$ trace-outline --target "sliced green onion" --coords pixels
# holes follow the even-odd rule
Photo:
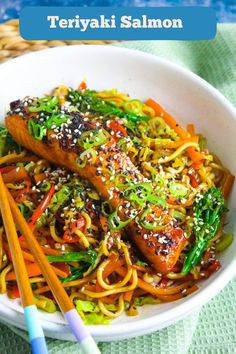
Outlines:
[[[123,138],[121,139],[117,142],[118,147],[119,146],[121,146],[127,142],[127,138]]]
[[[29,171],[35,166],[35,162],[32,161],[30,162],[24,166],[27,172],[31,172]]]
[[[223,236],[220,241],[216,244],[215,248],[217,252],[221,252],[223,251],[231,245],[233,241],[233,235],[232,233],[228,233],[224,235]]]
[[[183,213],[175,209],[171,209],[173,210],[173,216],[172,214],[173,218],[174,218],[178,221],[182,222],[186,219],[186,215]],[[191,223],[193,223],[193,221],[191,218]],[[188,220],[187,221],[188,223]]]
[[[90,198],[94,200],[100,200],[100,198],[97,192],[93,190],[89,191],[88,189],[87,192],[87,193]]]
[[[101,210],[104,215],[108,217],[112,212],[112,210],[113,212],[112,207],[109,202],[105,201],[104,201],[101,206]],[[106,211],[106,209],[109,209],[109,212]]]
[[[64,123],[66,123],[68,119],[73,119],[73,117],[69,115],[61,114],[51,116],[46,122],[45,125],[47,129],[52,129],[53,127],[57,127],[61,126]]]
[[[149,230],[160,230],[164,229],[167,225],[168,224],[162,225],[157,225],[157,220],[151,223],[152,222],[147,222],[146,217],[149,213],[151,210],[151,208],[149,206],[143,213],[140,220],[141,225],[145,228]],[[162,217],[158,222],[161,223],[164,219],[164,217]]]
[[[126,112],[130,113],[139,114],[142,112],[142,103],[141,101],[137,99],[132,99],[134,100],[131,100],[124,102],[122,106]]]
[[[97,156],[97,154],[95,150],[93,149],[88,149],[86,150],[82,153],[81,154],[79,158],[78,160],[77,158],[77,164],[80,168],[84,168],[86,165],[88,161],[88,155],[91,155],[92,157],[90,163],[91,161],[91,164],[95,163]]]
[[[114,230],[120,230],[127,226],[132,219],[132,218],[129,219],[125,221],[123,221],[118,217],[117,210],[111,214],[108,219],[108,223],[111,229]]]
[[[28,122],[28,129],[30,134],[37,140],[41,141],[46,134],[46,130],[45,127],[35,122],[31,119]]]
[[[27,216],[27,209],[28,209],[25,205],[20,203],[16,203],[20,210],[22,215],[25,217]]]
[[[127,186],[131,184],[131,180],[130,177],[124,174],[118,174],[115,179],[115,183],[117,187],[123,187]],[[122,178],[126,180],[128,181],[123,183],[121,181],[120,183],[120,178]]]
[[[156,175],[155,176],[154,171],[152,171],[152,181],[158,184],[158,188],[159,186],[160,188],[165,186],[165,182],[164,178],[158,175]]]
[[[58,100],[57,97],[50,97],[52,96],[41,98],[33,102],[29,107],[29,111],[32,112],[39,112],[44,111],[48,113],[52,113],[54,109],[54,111],[58,109],[57,104],[58,104]]]
[[[48,191],[51,187],[51,183],[48,181],[46,180],[42,182],[39,187],[42,192],[44,192]]]
[[[149,198],[152,191],[152,187],[150,184],[146,183],[137,183],[139,184],[132,185],[126,188],[124,192],[125,196],[131,201],[135,202],[142,206],[146,203],[147,199]]]
[[[202,149],[206,147],[207,141],[205,137],[203,135],[199,134],[199,145],[200,149]]]
[[[169,188],[169,190],[171,194],[176,196],[178,197],[182,197],[186,196],[186,195],[188,192],[188,188],[183,185],[180,183],[172,183]]]
[[[158,205],[162,207],[163,209],[166,208],[166,201],[164,197],[157,196],[155,195],[151,195],[148,199],[148,201],[155,205]]]
[[[88,149],[84,151],[80,156],[82,160],[83,160],[86,156],[88,160],[88,155],[91,155],[92,159],[91,157],[91,162],[92,164],[95,163],[97,156],[97,152],[93,149]]]
[[[79,168],[84,168],[86,166],[87,162],[87,158],[84,159],[86,160],[81,160],[79,157],[76,161],[76,165],[77,164]]]
[[[99,146],[103,144],[108,141],[109,137],[110,137],[109,133],[105,130],[100,131],[100,130],[94,131],[96,130],[91,130],[84,132],[81,137],[78,141],[79,145],[83,147],[85,149],[89,149],[94,147]]]

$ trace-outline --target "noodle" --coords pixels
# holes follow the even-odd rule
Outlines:
[[[184,144],[180,147],[172,154],[163,158],[158,159],[157,161],[153,160],[152,162],[154,163],[158,163],[160,164],[169,162],[174,159],[178,156],[185,150],[190,147],[198,147],[198,145],[197,143],[193,143],[189,142]]]
[[[121,314],[124,310],[124,304],[123,295],[120,295],[119,298],[118,307],[116,312],[114,312],[107,310],[104,304],[101,300],[98,300],[98,304],[102,312],[107,316],[115,318],[120,316]]]
[[[117,288],[101,292],[95,292],[83,289],[83,288],[80,290],[82,294],[85,294],[93,298],[100,298],[106,296],[113,295],[119,293],[127,292],[135,289],[137,285],[138,281],[137,271],[133,269],[132,272],[132,281],[131,285],[125,287]]]
[[[135,304],[143,301],[153,303],[178,300],[196,291],[198,282],[219,269],[215,254],[215,244],[222,238],[225,218],[223,213],[216,234],[208,243],[199,262],[186,274],[182,273],[184,263],[196,240],[195,221],[195,206],[199,198],[212,187],[222,188],[222,193],[227,197],[232,186],[234,178],[218,158],[203,147],[203,137],[197,134],[193,124],[188,124],[187,132],[177,124],[173,124],[170,115],[154,105],[130,98],[128,94],[113,89],[108,91],[88,91],[87,99],[91,99],[91,93],[104,104],[115,109],[115,114],[101,113],[87,104],[85,112],[81,111],[88,119],[92,118],[97,127],[95,137],[92,129],[84,132],[84,127],[78,130],[78,143],[80,159],[78,163],[93,166],[94,177],[103,174],[106,185],[113,188],[112,193],[117,192],[117,210],[110,201],[111,195],[104,202],[88,181],[80,179],[78,175],[61,167],[56,167],[46,160],[30,154],[28,151],[19,152],[9,149],[8,154],[0,157],[1,172],[5,183],[33,231],[45,254],[56,271],[73,304],[85,304],[85,309],[79,311],[85,319],[98,315],[106,320],[117,318],[124,312],[136,315]],[[155,235],[161,247],[165,246],[165,236],[171,249],[172,240],[161,222],[163,215],[170,216],[173,221],[167,224],[169,228],[180,226],[185,237],[185,244],[173,268],[166,274],[159,273],[146,261],[133,243],[129,244],[126,238],[123,216],[115,221],[113,226],[111,220],[118,210],[125,209],[128,204],[138,212],[132,222],[136,223],[140,212],[145,222],[145,213],[155,207],[162,211],[155,221],[160,227]],[[144,178],[141,184],[128,174],[117,174],[113,171],[114,163],[107,154],[108,165],[104,167],[102,161],[95,165],[96,159],[102,149],[101,140],[116,142],[117,157],[124,152]],[[60,132],[60,118],[67,129],[71,129],[64,119],[75,109],[81,112],[76,100],[79,92],[62,85],[52,91],[64,113],[60,117],[57,105],[56,114],[48,116],[49,121],[55,119],[56,126]],[[0,224],[0,292],[5,293],[17,284],[13,270],[8,277],[6,276],[13,268],[4,229]],[[51,291],[36,265],[23,236],[18,235],[27,267],[33,271],[28,275],[35,295],[46,294]],[[146,237],[154,226],[148,218],[141,228],[147,228]],[[124,207],[119,202],[119,195],[127,197],[128,202]],[[80,90],[86,91],[86,84],[82,82]],[[126,215],[128,208],[120,214]],[[91,155],[92,159],[82,157]],[[133,186],[139,184],[137,191]],[[86,150],[87,155],[80,154]],[[136,119],[136,115],[144,119]],[[75,102],[71,101],[75,97]]]
[[[6,293],[6,278],[5,280],[7,273],[9,273],[12,269],[13,268],[12,264],[9,264],[1,271],[0,276],[0,293]]]

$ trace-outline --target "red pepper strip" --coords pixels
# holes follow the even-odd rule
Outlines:
[[[213,273],[214,272],[220,269],[221,267],[221,265],[219,261],[218,260],[214,260],[209,266],[207,269],[207,271],[209,271]]]
[[[29,227],[33,230],[35,227],[36,223],[42,214],[48,206],[55,191],[55,187],[53,184],[43,200],[42,201],[36,209],[33,214],[29,222]]]
[[[15,199],[16,202],[19,203],[23,203],[27,198],[29,194],[31,183],[31,181],[25,181],[24,184],[26,184],[26,187],[21,190],[20,190]]]
[[[195,170],[199,170],[201,166],[201,165],[204,161],[205,160],[201,160],[197,162],[193,162],[190,166],[190,168],[193,168]]]
[[[87,88],[87,84],[83,81],[82,81],[79,86],[78,89],[80,91],[86,90]]]
[[[18,287],[15,285],[8,285],[7,287],[7,291],[9,298],[13,299],[20,298],[20,293]]]
[[[118,142],[121,138],[125,137],[129,137],[128,136],[126,129],[122,126],[122,122],[116,121],[117,120],[112,120],[109,125],[110,128],[113,133],[114,131],[114,135],[113,136],[116,142]]]
[[[189,174],[190,182],[193,188],[197,188],[199,184],[198,183],[194,176],[191,174]]]
[[[49,191],[46,195],[45,197],[36,209],[33,214],[29,222],[29,226],[33,232],[37,221],[45,210],[49,204],[53,195],[55,191],[55,187],[53,184],[51,188]],[[19,241],[23,241],[25,237],[21,236],[19,237]]]
[[[83,232],[85,231],[85,227],[86,223],[84,218],[81,215],[77,220],[71,223],[70,224],[68,228],[65,232],[63,236],[63,240],[68,243],[72,243],[79,242],[80,239],[79,236],[73,234],[74,232],[74,230],[79,230]]]
[[[13,166],[5,166],[7,167],[0,168],[0,173],[5,174],[3,173],[7,173],[15,169],[17,167]]]
[[[159,284],[160,288],[164,288],[163,289],[167,287],[168,280],[166,279],[162,279],[160,283]]]

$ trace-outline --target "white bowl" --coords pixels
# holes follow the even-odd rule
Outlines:
[[[145,99],[152,97],[162,104],[183,125],[190,122],[195,124],[198,132],[206,136],[209,146],[221,159],[225,166],[229,168],[236,175],[236,151],[235,147],[236,129],[236,114],[232,105],[214,88],[206,82],[191,72],[163,59],[136,51],[109,46],[68,46],[31,53],[10,61],[0,66],[0,120],[4,122],[4,114],[10,102],[26,95],[37,96],[48,92],[59,84],[64,84],[75,87],[85,78],[90,88],[101,89],[117,88],[121,91],[128,92],[131,97]],[[170,303],[145,306],[137,317],[128,317],[124,315],[107,326],[90,326],[91,333],[98,341],[109,341],[128,338],[153,332],[176,322],[193,312],[217,294],[229,281],[236,273],[236,241],[221,255],[222,268],[207,280],[202,282],[198,291],[184,299]],[[58,313],[53,315],[42,312],[40,314],[46,335],[56,338],[70,340],[74,339],[69,332],[62,315]],[[0,315],[5,321],[21,328],[25,328],[21,307],[18,301],[11,301],[4,294],[0,298]],[[236,204],[236,190],[235,186],[229,202],[229,229],[235,232],[236,226],[235,210]]]

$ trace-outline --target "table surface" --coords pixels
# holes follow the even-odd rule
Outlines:
[[[218,22],[236,22],[236,0],[227,0],[223,1],[219,0],[114,0],[46,0],[0,0],[0,22],[4,22],[11,19],[18,18],[20,10],[23,6],[35,6],[39,5],[46,6],[128,6],[138,7],[155,6],[206,6],[214,8],[216,10]]]

